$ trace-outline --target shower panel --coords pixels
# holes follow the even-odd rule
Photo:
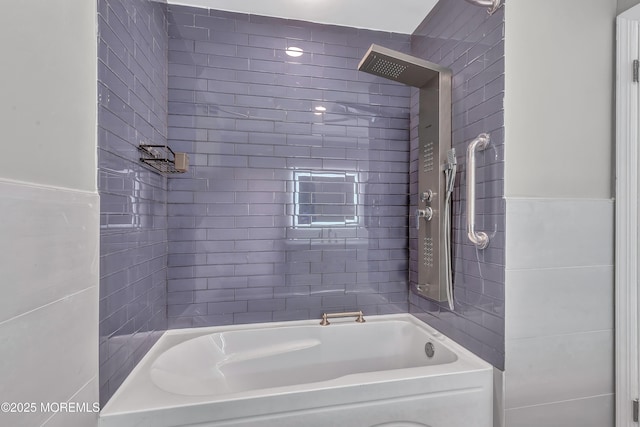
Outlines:
[[[418,205],[413,217],[418,236],[418,281],[415,290],[421,295],[439,302],[448,301],[450,308],[454,308],[451,286],[451,256],[450,245],[446,245],[450,238],[450,210],[446,207],[449,202],[447,190],[452,190],[452,180],[447,186],[447,179],[455,177],[455,154],[451,149],[451,69],[399,52],[376,45],[372,45],[360,63],[358,69],[362,71],[419,88],[419,113],[418,128],[419,150],[418,185]]]
[[[447,153],[451,148],[451,77],[439,75],[420,89],[418,130],[419,150],[418,177],[418,207],[416,211],[415,225],[418,232],[418,277],[417,292],[436,301],[447,301],[447,259],[451,254],[445,251],[446,234],[451,232],[444,227],[445,216],[446,182],[442,167],[448,163]],[[432,218],[428,220],[424,213],[432,213]]]

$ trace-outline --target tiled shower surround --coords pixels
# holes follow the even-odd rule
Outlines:
[[[410,36],[404,35],[171,5],[168,9],[169,33],[169,144],[175,150],[188,152],[193,166],[187,174],[169,179],[168,211],[169,237],[168,304],[169,327],[182,327],[319,318],[322,312],[361,309],[367,314],[407,312],[408,304],[409,87],[358,72],[356,66],[372,42],[407,52],[410,48]],[[303,48],[304,55],[292,58],[285,53],[287,47]]]
[[[458,160],[458,170],[453,198],[453,255],[455,310],[451,311],[443,304],[434,303],[410,293],[410,312],[437,328],[500,369],[504,369],[505,251],[504,154],[504,118],[503,109],[504,87],[504,7],[491,16],[466,2],[440,1],[412,36],[412,54],[453,69],[452,108],[452,141]],[[491,138],[490,148],[477,154],[476,193],[476,230],[487,232],[491,238],[489,247],[477,251],[466,236],[466,173],[465,169],[466,147],[479,133],[489,133]],[[411,123],[411,211],[417,207],[418,141],[417,137],[418,95],[417,90],[412,94]],[[410,281],[413,290],[417,276],[417,238],[413,228],[411,232]]]
[[[102,217],[101,235],[100,378],[102,402],[106,401],[164,328],[172,328],[318,318],[322,312],[361,309],[368,315],[410,311],[501,369],[504,364],[504,214],[503,191],[503,8],[491,16],[464,1],[441,0],[413,36],[149,2],[145,0],[99,0],[99,183]],[[454,201],[454,256],[456,307],[454,312],[409,293],[415,278],[415,239],[412,216],[417,192],[417,90],[357,71],[357,65],[372,42],[453,68],[453,137],[459,164]],[[493,235],[489,248],[478,252],[466,242],[464,207],[466,145],[480,132],[491,132],[492,148],[479,155],[477,228]],[[192,165],[187,173],[165,178],[140,165],[136,146],[150,141],[189,153]],[[289,46],[304,49],[303,56],[291,57],[284,52]]]
[[[100,334],[100,401],[104,404],[167,326],[166,313],[166,282],[167,240],[166,210],[167,184],[165,178],[140,164],[137,148],[139,143],[166,144],[167,68],[167,24],[163,5],[145,0],[99,0],[98,80],[99,118],[98,140],[99,190],[101,203]]]

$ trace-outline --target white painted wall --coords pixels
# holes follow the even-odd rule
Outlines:
[[[617,13],[619,14],[636,5],[636,4],[640,4],[640,0],[618,0],[617,5]]]
[[[549,197],[608,198],[612,196],[613,176],[612,164],[613,150],[613,77],[615,0],[572,0],[552,1],[510,0],[505,9],[505,187],[506,197]]]
[[[611,199],[614,180],[612,161],[614,151],[613,130],[614,21],[617,7],[616,0],[510,0],[505,9],[505,166],[506,223],[504,408],[496,418],[504,416],[505,427],[535,427],[545,425],[561,425],[565,427],[602,427],[614,424],[613,241],[614,204]]]
[[[88,108],[96,95],[96,61],[92,53],[96,53],[95,1],[69,0],[55,1],[22,0],[15,2],[3,2],[3,9],[0,15],[0,38],[2,45],[2,58],[0,66],[0,127],[2,134],[2,152],[0,156],[0,177],[67,188],[95,191],[97,187],[95,136],[96,132],[95,102]]]
[[[0,402],[34,402],[35,413],[0,414],[0,425],[88,427],[97,425],[97,414],[92,412],[66,413],[43,412],[39,404],[69,402],[93,404],[98,401],[98,324],[99,200],[96,189],[96,75],[97,63],[96,40],[96,2],[84,0],[46,1],[23,0],[3,3],[0,17],[0,39],[2,43],[0,68],[0,121],[2,154],[0,158],[0,279],[1,297],[0,315]]]

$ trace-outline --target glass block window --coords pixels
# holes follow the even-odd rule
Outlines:
[[[294,222],[295,226],[304,227],[347,226],[357,225],[359,220],[357,215],[358,195],[358,185],[357,174],[353,172],[303,171],[294,171],[295,186],[294,201],[295,207]]]

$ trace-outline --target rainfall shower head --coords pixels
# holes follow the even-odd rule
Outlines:
[[[426,61],[422,59],[374,44],[372,44],[358,66],[358,70],[416,87],[423,87],[432,79],[437,77],[441,73],[450,73],[450,70],[437,64]]]

